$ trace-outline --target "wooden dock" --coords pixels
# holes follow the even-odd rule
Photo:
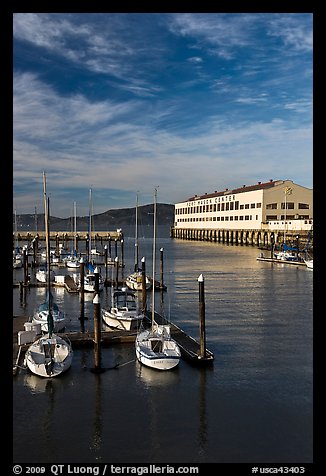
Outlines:
[[[184,332],[181,328],[167,320],[165,317],[155,312],[155,320],[158,324],[169,325],[171,330],[171,335],[178,344],[180,348],[183,358],[193,364],[203,364],[212,363],[214,359],[214,354],[206,348],[205,351],[205,356],[200,356],[200,343],[195,340],[195,339]],[[147,315],[147,319],[151,319],[149,313]]]
[[[179,346],[183,358],[192,364],[197,365],[206,365],[212,363],[214,359],[213,353],[206,348],[204,356],[200,356],[200,344],[192,337],[188,335],[180,328],[176,325],[168,321],[165,317],[155,312],[155,319],[158,324],[170,325],[171,331],[171,336],[175,339]],[[24,329],[24,323],[28,322],[29,318],[25,316],[14,317],[13,334],[13,374],[16,375],[18,369],[22,364],[23,358],[26,351],[30,344],[18,345],[18,331]],[[116,344],[134,343],[138,332],[134,331],[112,330],[101,329],[101,346],[105,347]],[[67,337],[71,342],[73,348],[88,347],[94,346],[94,332],[90,331],[80,332],[82,331],[62,332],[60,335]],[[145,325],[150,323],[150,313],[147,311],[146,316]]]

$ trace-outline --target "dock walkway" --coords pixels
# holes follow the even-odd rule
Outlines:
[[[200,345],[195,339],[188,335],[176,325],[170,322],[162,315],[155,313],[155,319],[158,324],[170,325],[171,331],[171,336],[175,339],[179,346],[181,351],[182,357],[189,362],[196,365],[200,365],[213,362],[214,356],[212,352],[205,348],[205,356],[200,356]],[[21,316],[13,318],[13,371],[15,375],[22,362],[24,354],[30,344],[18,345],[18,341],[17,337],[19,331],[24,329],[24,323],[28,322],[29,318],[25,316]],[[135,342],[137,331],[109,330],[101,329],[101,346],[105,347],[109,345],[118,344],[131,343]],[[74,348],[92,346],[94,345],[94,332],[88,330],[83,332],[79,331],[65,332],[59,334],[67,337]],[[146,312],[146,322],[150,323],[150,314]]]

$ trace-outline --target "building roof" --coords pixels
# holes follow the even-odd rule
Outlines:
[[[218,192],[218,191],[209,194],[207,193],[199,196],[195,195],[187,199],[186,201],[191,201],[222,196],[231,194],[235,194],[252,191],[263,189],[267,189],[275,186],[283,182],[279,180],[275,181],[272,179],[267,182],[259,182],[256,184],[248,186],[244,185],[238,188],[232,189],[233,190],[226,189],[223,191]]]

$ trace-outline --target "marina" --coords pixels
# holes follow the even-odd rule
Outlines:
[[[194,339],[194,353],[198,352],[200,345],[198,278],[202,272],[205,278],[205,321],[207,349],[215,355],[213,365],[192,365],[183,352],[179,368],[165,372],[145,368],[136,361],[134,346],[135,334],[122,331],[101,331],[101,373],[94,374],[95,365],[93,293],[84,293],[84,320],[81,321],[79,293],[70,293],[62,286],[52,286],[55,300],[68,316],[67,329],[75,352],[71,370],[54,380],[36,378],[22,367],[24,350],[18,356],[18,345],[13,356],[13,367],[19,360],[14,380],[14,461],[47,462],[139,462],[256,462],[271,461],[312,462],[312,274],[306,267],[285,266],[257,260],[257,249],[249,247],[231,247],[215,243],[180,241],[165,237],[159,239],[159,246],[164,247],[164,281],[168,291],[154,293],[157,300],[157,314],[169,321],[173,335],[182,347],[182,332],[188,336],[187,341]],[[30,269],[30,286],[13,287],[14,317],[13,339],[45,295],[45,286],[34,285],[34,269]],[[121,280],[133,266],[133,239],[125,238],[125,268],[121,268]],[[39,449],[30,443],[24,430],[32,419]],[[111,286],[107,286],[100,294],[100,307],[108,307],[111,301]],[[61,445],[56,444],[62,423],[69,417],[70,422]],[[132,435],[139,436],[139,427],[145,425],[148,434],[139,445]],[[23,269],[15,269],[14,279],[17,284],[23,279]],[[152,240],[146,238],[144,252],[150,256]],[[69,270],[61,268],[57,272],[70,274]],[[171,430],[175,434],[171,443]],[[78,434],[72,429],[78,426]]]

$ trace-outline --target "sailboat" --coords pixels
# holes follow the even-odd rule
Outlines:
[[[112,289],[111,293],[111,307],[107,309],[102,308],[102,319],[106,325],[112,328],[129,331],[132,330],[138,330],[141,323],[144,317],[144,315],[139,308],[139,303],[133,291],[130,290],[124,287],[120,289]]]
[[[39,305],[32,318],[32,324],[41,324],[41,330],[46,333],[48,332],[48,317],[50,313],[54,332],[59,332],[64,330],[66,321],[65,316],[63,311],[61,311],[54,301],[51,291],[51,283],[54,279],[54,274],[50,266],[50,240],[48,236],[46,236],[46,263],[44,267],[39,269],[37,273],[37,280],[47,284],[47,293],[45,301]],[[45,230],[49,230],[49,198],[46,199],[46,178],[44,173],[45,219]]]
[[[136,221],[135,226],[135,261],[134,272],[133,272],[127,276],[125,282],[128,288],[132,290],[138,291],[142,291],[143,283],[142,276],[142,272],[139,268],[139,254],[138,231],[138,195],[137,193],[136,200],[135,217]],[[145,285],[147,290],[151,288],[151,282],[148,276],[145,276]]]
[[[50,280],[49,265],[48,267],[48,290],[47,329],[47,333],[43,335],[38,339],[32,343],[26,351],[24,363],[32,373],[42,377],[55,377],[59,375],[70,368],[72,362],[73,352],[71,344],[68,338],[59,336],[54,333],[54,329],[53,308],[54,304],[50,292],[50,288],[51,284]],[[50,260],[49,228],[48,224],[49,220],[48,207],[46,196],[46,177],[43,171],[44,189],[45,221],[46,239],[47,259]]]
[[[181,352],[179,347],[175,340],[171,338],[170,325],[159,325],[155,320],[155,289],[153,285],[152,292],[151,325],[149,329],[141,328],[136,337],[135,344],[136,357],[141,364],[154,369],[163,370],[169,370],[177,366],[181,357]],[[156,241],[156,212],[157,190],[155,188],[154,199],[154,212],[153,243],[153,276],[152,274],[153,284],[155,281],[155,263]]]
[[[72,255],[68,257],[65,261],[66,265],[66,267],[75,269],[79,269],[80,267],[80,262],[77,256],[77,219],[76,206],[76,202],[74,202],[74,244],[73,251]]]

